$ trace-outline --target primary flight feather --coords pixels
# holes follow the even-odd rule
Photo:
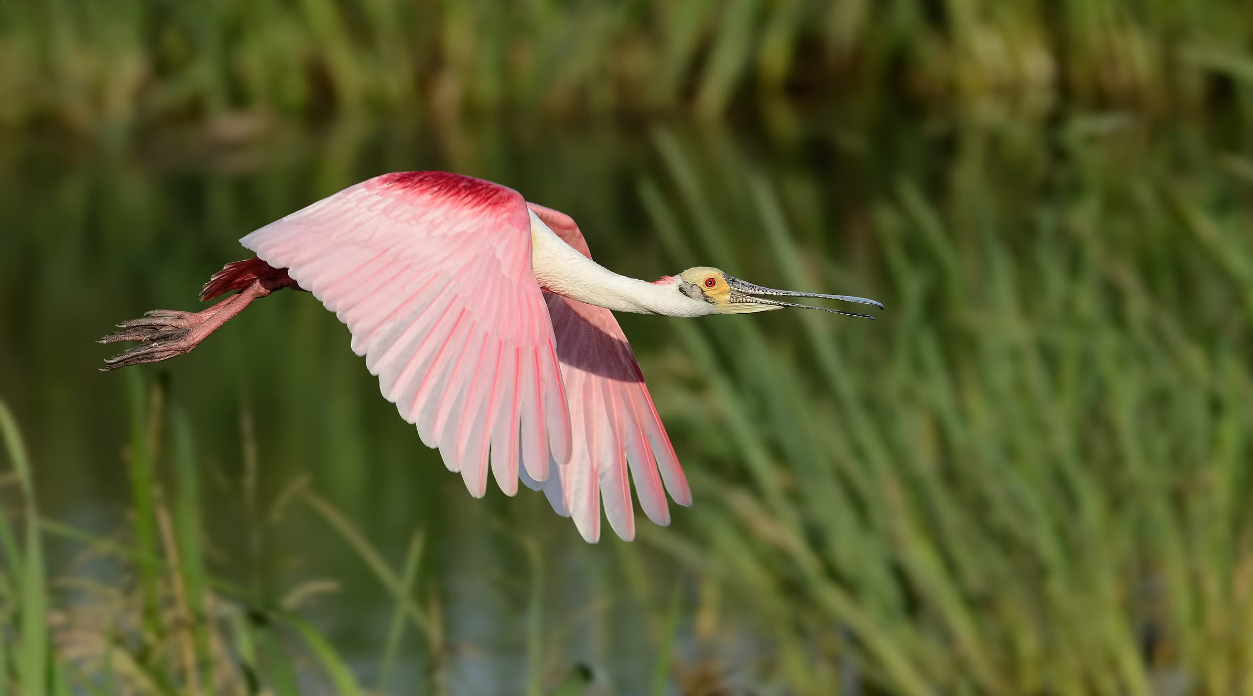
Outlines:
[[[100,342],[137,341],[141,343],[106,361],[106,369],[158,361],[186,353],[254,300],[288,286],[311,292],[350,329],[352,348],[379,379],[381,391],[428,446],[438,448],[449,471],[459,472],[472,496],[484,496],[489,470],[503,492],[514,495],[519,482],[544,492],[557,513],[571,517],[589,543],[600,539],[601,507],[617,535],[629,541],[636,534],[631,489],[648,519],[665,526],[671,519],[665,494],[680,505],[691,505],[689,486],[644,382],[643,375],[612,311],[689,317],[801,307],[872,319],[869,315],[775,300],[777,296],[815,297],[883,306],[865,298],[775,290],[751,284],[712,268],[698,267],[650,283],[618,275],[596,264],[577,225],[565,214],[528,202],[516,191],[495,183],[447,172],[404,172],[379,176],[348,188],[247,235],[241,241],[257,258],[229,264],[205,285],[202,301],[234,290],[239,292],[200,312],[157,310],[123,324]]]

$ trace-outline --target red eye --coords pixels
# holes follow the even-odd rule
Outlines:
[[[704,284],[707,288],[711,288],[715,287],[716,283],[715,279],[713,277],[705,278]]]

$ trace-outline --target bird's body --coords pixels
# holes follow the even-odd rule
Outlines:
[[[808,295],[761,288],[709,268],[696,268],[651,283],[615,274],[595,263],[575,222],[563,213],[526,202],[519,193],[498,184],[445,172],[407,172],[385,175],[357,184],[247,235],[240,242],[258,258],[230,264],[206,284],[202,300],[236,289],[239,293],[200,313],[160,311],[130,322],[102,341],[139,340],[141,344],[108,361],[108,369],[183,355],[255,299],[292,285],[311,292],[350,328],[353,348],[379,378],[381,390],[430,447],[438,447],[448,469],[460,473],[473,496],[485,494],[488,469],[506,494],[514,495],[518,481],[544,491],[556,511],[572,517],[585,540],[599,539],[602,504],[613,531],[626,540],[635,536],[631,481],[643,512],[658,525],[670,523],[666,495],[681,505],[691,504],[690,490],[635,359],[612,311],[689,317],[777,308],[787,304],[759,297],[764,294]],[[857,297],[818,296],[877,304]]]

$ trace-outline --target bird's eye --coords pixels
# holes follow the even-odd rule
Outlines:
[[[713,277],[705,278],[704,285],[708,288],[712,288],[716,286],[716,281]]]

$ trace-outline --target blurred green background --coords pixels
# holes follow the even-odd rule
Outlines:
[[[0,694],[504,694],[1231,695],[1253,687],[1253,4],[1232,0],[693,0],[559,1],[241,0],[120,2],[0,2],[0,538]],[[153,308],[193,309],[198,287],[225,262],[248,256],[235,240],[253,229],[371,175],[442,168],[499,181],[578,220],[599,262],[642,279],[708,264],[765,285],[876,297],[889,307],[874,323],[799,312],[695,320],[620,316],[692,484],[696,504],[628,545],[611,536],[591,547],[533,492],[474,501],[379,394],[338,321],[307,294],[281,293],[243,314],[187,358],[113,374],[95,371],[111,350],[92,343],[116,322]]]

